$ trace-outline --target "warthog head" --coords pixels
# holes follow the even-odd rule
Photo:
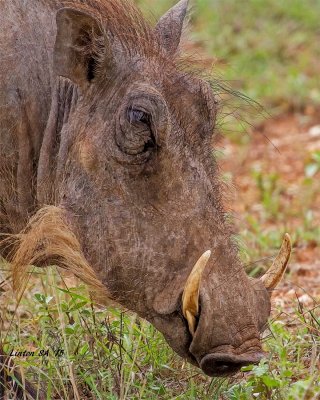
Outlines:
[[[198,76],[192,67],[178,52],[188,1],[182,0],[162,17],[155,28],[151,28],[131,3],[111,1],[88,1],[86,6],[77,2],[75,8],[61,8],[57,15],[57,34],[54,52],[54,65],[58,78],[56,96],[46,134],[46,140],[53,134],[56,152],[54,159],[50,148],[42,153],[40,168],[58,171],[53,186],[57,205],[64,210],[69,225],[80,243],[83,254],[113,299],[147,319],[160,331],[174,350],[211,376],[233,373],[246,364],[259,361],[263,354],[259,338],[270,312],[270,293],[284,273],[290,251],[290,242],[287,235],[279,255],[271,269],[262,279],[249,279],[240,263],[236,246],[222,206],[222,191],[212,150],[217,136],[215,129],[217,102],[210,84]]]

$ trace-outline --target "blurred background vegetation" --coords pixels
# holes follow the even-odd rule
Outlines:
[[[315,103],[320,104],[320,86],[319,82],[320,36],[319,24],[320,4],[319,0],[248,0],[244,1],[228,0],[196,0],[191,3],[191,24],[189,37],[194,45],[194,50],[198,50],[203,54],[204,58],[208,57],[214,59],[214,73],[232,82],[232,86],[265,106],[269,111],[280,112],[292,107],[302,108]],[[159,16],[176,2],[169,0],[137,0],[138,4],[150,15]]]

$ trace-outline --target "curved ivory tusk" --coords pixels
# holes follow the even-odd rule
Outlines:
[[[281,280],[284,274],[290,257],[292,245],[291,247],[291,241],[290,237],[287,232],[284,237],[282,245],[278,255],[274,261],[272,265],[268,271],[260,278],[266,287],[267,289],[271,290],[275,288]]]
[[[190,331],[193,336],[195,331],[196,325],[196,318],[199,312],[199,296],[200,282],[202,274],[209,259],[212,251],[208,250],[201,256],[193,268],[188,278],[183,292],[182,299],[182,309],[184,317],[187,319]]]

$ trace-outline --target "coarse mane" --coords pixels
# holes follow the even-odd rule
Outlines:
[[[110,40],[115,48],[120,47],[124,49],[129,59],[140,58],[156,58],[160,65],[165,65],[168,71],[177,70],[184,76],[192,75],[208,81],[212,81],[212,76],[208,74],[208,69],[204,66],[202,61],[197,54],[187,55],[180,51],[169,55],[162,45],[160,38],[155,32],[155,21],[150,21],[144,16],[139,8],[130,0],[55,0],[58,9],[64,7],[68,7],[73,8],[93,16],[99,23],[102,34],[103,33],[102,37],[96,37],[93,43],[93,54],[98,68],[104,64],[104,54],[101,50],[104,48],[104,44]],[[163,32],[164,35],[170,35],[170,32]],[[86,47],[82,51],[87,52]]]
[[[154,34],[152,26],[144,17],[139,9],[131,1],[123,0],[62,0],[58,2],[59,6],[74,8],[93,16],[99,21],[101,29],[104,35],[108,35],[108,40],[116,38],[117,43],[121,44],[130,55],[138,54],[149,55],[158,54],[161,47]]]
[[[1,245],[10,249],[7,260],[11,265],[12,271],[13,288],[19,299],[23,293],[27,285],[31,266],[44,266],[55,265],[75,275],[91,289],[91,294],[95,302],[101,304],[106,304],[111,302],[111,295],[98,277],[93,269],[88,263],[82,252],[80,244],[74,233],[71,229],[66,219],[64,209],[54,206],[45,206],[38,211],[29,221],[24,230],[18,234],[1,235]]]

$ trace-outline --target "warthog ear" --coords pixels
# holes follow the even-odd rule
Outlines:
[[[54,68],[56,73],[61,76],[68,78],[80,86],[84,86],[94,79],[96,71],[96,51],[97,43],[102,36],[102,33],[99,22],[92,16],[80,11],[69,8],[63,8],[58,11],[56,17],[57,29],[57,33],[54,51]]]
[[[187,13],[189,0],[181,0],[173,7],[163,16],[161,18],[155,28],[155,33],[159,39],[160,43],[166,50],[169,54],[173,55],[177,50],[179,46],[181,38],[184,23],[185,19]]]

